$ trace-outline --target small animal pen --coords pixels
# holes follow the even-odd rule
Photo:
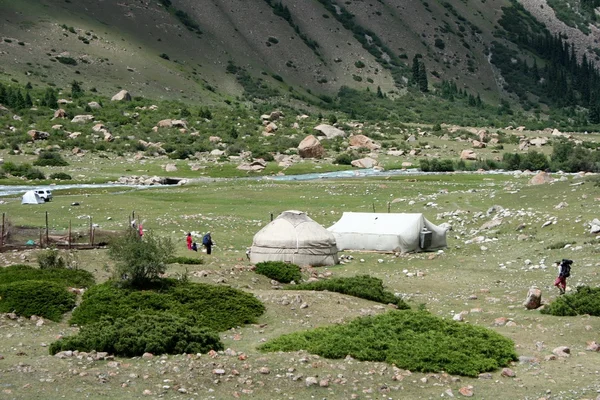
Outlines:
[[[89,219],[89,226],[83,229],[81,228],[73,230],[70,221],[68,228],[59,229],[50,227],[48,220],[48,212],[45,213],[45,221],[38,226],[21,226],[13,224],[8,217],[6,213],[2,213],[2,218],[0,228],[0,252],[15,250],[22,250],[34,248],[45,248],[88,249],[105,247],[118,232],[100,229],[92,223],[92,218]]]

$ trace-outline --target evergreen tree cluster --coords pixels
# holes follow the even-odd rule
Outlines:
[[[465,90],[458,88],[455,82],[443,80],[441,84],[439,92],[438,92],[441,97],[450,101],[454,101],[456,99],[466,99],[469,106],[473,107],[482,108],[484,104],[479,94],[475,96],[469,93]]]
[[[428,84],[426,68],[424,63],[422,59],[422,54],[416,54],[413,58],[412,67],[412,82],[417,85],[421,92],[428,92]]]
[[[26,90],[24,94],[20,88],[15,88],[11,86],[6,86],[0,83],[0,104],[15,110],[19,110],[32,107],[33,103],[29,90]]]
[[[558,107],[571,107],[580,106],[589,109],[588,122],[594,124],[600,123],[600,72],[585,54],[579,59],[574,45],[569,43],[561,35],[553,35],[544,27],[532,22],[532,16],[517,3],[513,2],[511,7],[503,8],[504,14],[498,23],[504,28],[507,39],[531,52],[534,58],[531,64],[519,58],[515,63],[513,51],[495,41],[491,60],[501,68],[510,86],[510,90],[515,91],[523,101],[528,90],[550,105]],[[600,0],[589,0],[585,3],[600,5]]]

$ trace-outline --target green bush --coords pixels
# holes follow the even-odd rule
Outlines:
[[[0,285],[5,284],[22,281],[34,280],[59,283],[65,287],[70,287],[85,288],[93,286],[95,282],[93,275],[88,271],[77,269],[39,269],[26,265],[12,265],[0,269]]]
[[[116,355],[126,357],[140,356],[146,352],[158,354],[206,353],[211,350],[223,350],[224,346],[221,342],[218,334],[205,328],[193,326],[187,319],[162,312],[158,314],[148,314],[138,313],[126,318],[113,319],[109,317],[104,317],[99,321],[90,325],[82,327],[77,335],[63,338],[51,344],[49,351],[52,355],[64,350],[76,350],[88,352],[93,350],[106,352]]]
[[[158,279],[160,275],[165,273],[168,259],[170,259],[175,250],[174,245],[170,239],[157,237],[150,233],[140,237],[136,230],[129,230],[112,242],[108,253],[110,258],[116,262],[116,275],[131,285],[137,287],[143,287],[149,284],[154,280]]]
[[[61,283],[42,281],[27,280],[14,282],[0,285],[0,312],[14,312],[20,316],[29,317],[32,315],[37,315],[55,321],[59,321],[64,313],[71,310],[75,305],[75,301],[76,295],[68,291]]]
[[[70,164],[66,160],[65,161],[58,152],[54,151],[43,151],[38,155],[38,159],[32,165],[39,166],[67,166]]]
[[[37,259],[40,269],[65,268],[66,264],[65,259],[59,255],[58,249],[50,248],[51,249],[44,250],[37,253]]]
[[[480,373],[493,370],[507,365],[517,359],[513,342],[497,333],[485,328],[442,319],[422,311],[391,311],[381,315],[358,318],[346,324],[319,328],[308,331],[289,334],[270,341],[258,348],[263,351],[296,351],[303,350],[331,359],[341,359],[349,355],[361,361],[386,362],[400,368],[418,372],[442,372],[475,377]]]
[[[588,286],[578,287],[576,292],[559,297],[540,311],[544,314],[550,314],[556,316],[573,316],[587,314],[594,316],[600,316],[600,287],[596,288],[592,288]]]
[[[256,264],[255,272],[282,283],[290,283],[291,281],[300,282],[302,278],[300,267],[297,265],[280,261],[268,261],[262,262]]]
[[[199,265],[204,263],[204,260],[199,258],[195,258],[179,256],[177,257],[172,257],[168,259],[166,263],[169,264],[176,264],[174,263],[180,264],[195,265]]]
[[[31,180],[34,179],[45,179],[45,175],[38,169],[33,167],[29,164],[26,163],[19,165],[12,162],[5,162],[2,166],[2,170],[6,173],[15,176],[20,177],[24,177]]]
[[[397,297],[392,293],[385,290],[381,279],[365,275],[351,277],[342,277],[297,285],[292,288],[295,290],[303,290],[330,291],[349,295],[386,304],[393,304],[397,305],[399,309],[409,309],[410,307],[401,299]]]
[[[74,310],[70,323],[84,325],[96,322],[103,316],[109,316],[113,318],[127,318],[138,312],[149,314],[164,312],[194,321],[195,326],[202,327],[207,327],[215,331],[222,331],[249,323],[255,323],[257,318],[265,311],[262,303],[252,295],[229,287],[185,282],[178,282],[174,280],[164,279],[161,286],[151,290],[138,290],[127,287],[120,287],[114,282],[110,281],[93,287],[85,292],[82,303]]]
[[[54,173],[49,176],[50,179],[59,180],[72,180],[72,176],[66,173],[59,172],[61,173]]]
[[[351,164],[354,159],[353,154],[348,153],[346,152],[347,153],[342,153],[338,155],[335,159],[334,163],[341,165],[351,165]]]

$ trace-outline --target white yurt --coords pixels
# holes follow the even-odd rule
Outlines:
[[[315,266],[323,266],[334,265],[338,263],[336,242],[334,235],[309,217],[304,212],[293,210],[285,211],[255,234],[250,252],[250,261],[254,264],[267,261],[283,261],[302,266],[308,265]]]

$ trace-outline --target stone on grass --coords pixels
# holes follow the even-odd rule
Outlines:
[[[529,289],[529,290],[527,294],[527,297],[523,304],[527,309],[536,309],[540,307],[541,305],[542,294],[540,289],[534,286]]]
[[[560,346],[553,349],[552,353],[557,356],[560,357],[565,358],[570,356],[570,348],[566,346]]]

